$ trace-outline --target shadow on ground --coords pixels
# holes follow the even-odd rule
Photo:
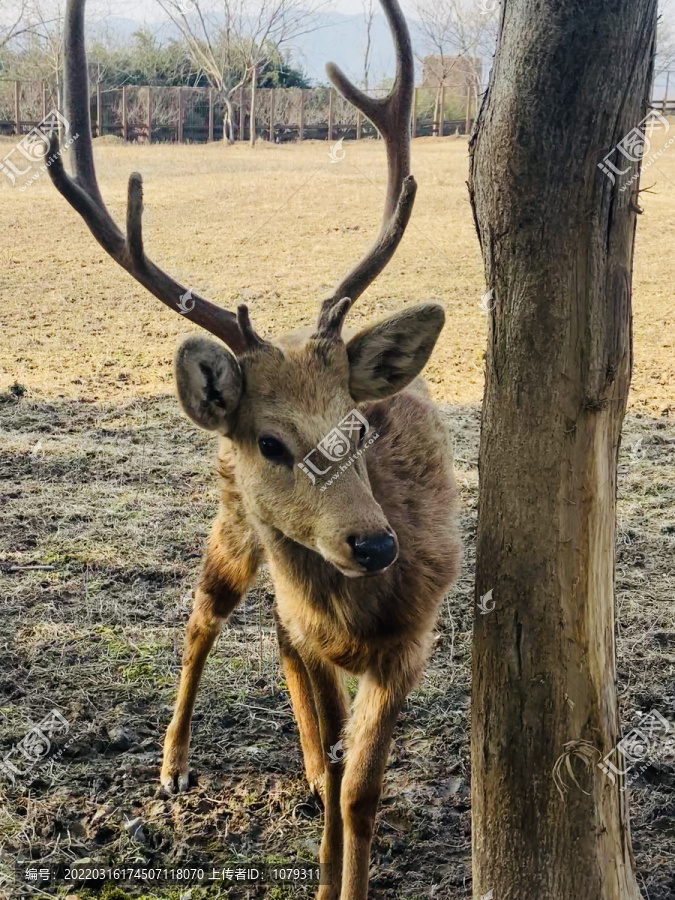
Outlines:
[[[0,751],[6,754],[53,708],[68,722],[68,733],[55,735],[49,752],[21,775],[0,774],[0,872],[9,877],[17,857],[41,865],[87,860],[112,864],[204,866],[226,861],[278,862],[316,858],[322,817],[304,782],[296,730],[279,667],[272,618],[273,590],[264,572],[225,630],[207,665],[195,717],[191,760],[195,775],[190,793],[172,799],[159,790],[158,770],[163,732],[169,720],[194,579],[217,502],[214,473],[215,441],[182,418],[173,397],[146,398],[121,407],[79,402],[39,402],[17,387],[0,397],[3,443],[0,465],[0,634]],[[465,547],[463,574],[442,607],[436,651],[422,685],[411,695],[397,728],[377,824],[371,871],[372,891],[382,898],[466,898],[471,896],[468,728],[479,412],[473,407],[445,408],[454,441]],[[675,428],[671,419],[628,416],[621,457],[617,575],[619,672],[623,722],[654,708],[671,719],[675,699]],[[671,899],[675,891],[674,821],[675,771],[672,758],[662,758],[642,774],[632,790],[633,839],[640,882],[651,900]],[[188,889],[171,886],[89,892],[60,885],[40,888],[47,895],[178,897]],[[241,888],[241,896],[311,896],[310,888]],[[5,886],[9,898],[36,894],[10,880]],[[194,887],[189,898],[218,897],[218,887]]]

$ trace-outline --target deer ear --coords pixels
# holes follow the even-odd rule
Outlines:
[[[347,348],[350,370],[349,390],[354,400],[358,402],[380,399],[395,393],[407,385],[422,371],[430,356],[444,323],[445,317],[443,308],[439,304],[427,303],[402,312],[361,331],[348,342]]]
[[[239,403],[243,390],[243,380],[238,361],[222,345],[200,336],[189,336],[177,346],[174,361],[174,369],[179,400],[183,409],[189,418],[202,428],[226,435],[230,433],[233,423],[233,415]]]

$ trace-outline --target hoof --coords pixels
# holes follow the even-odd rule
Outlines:
[[[167,766],[163,767],[160,778],[161,786],[170,794],[174,794],[186,792],[189,786],[189,769],[186,764],[183,768],[178,769]]]
[[[315,798],[320,804],[322,808],[325,808],[325,773],[320,774],[322,775],[317,776],[314,780],[309,782],[310,791]]]

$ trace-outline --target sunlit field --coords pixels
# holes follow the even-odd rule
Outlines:
[[[315,859],[323,816],[304,781],[299,742],[279,664],[272,618],[273,589],[265,572],[234,615],[208,661],[196,708],[191,754],[194,784],[188,794],[170,798],[158,788],[161,745],[172,708],[184,629],[204,541],[217,508],[213,438],[183,418],[173,394],[172,359],[176,339],[195,327],[149,295],[106,255],[45,175],[23,191],[0,183],[0,599],[0,751],[5,754],[54,707],[69,723],[49,758],[12,782],[0,772],[0,872],[9,873],[14,859],[207,866],[218,861]],[[420,186],[411,223],[393,263],[359,300],[349,318],[352,328],[431,297],[444,305],[448,321],[425,374],[452,434],[462,499],[463,573],[442,608],[435,654],[424,681],[410,697],[395,733],[372,853],[371,891],[382,898],[451,900],[471,897],[469,732],[470,662],[478,441],[487,322],[480,300],[487,290],[466,187],[468,148],[465,138],[414,140],[412,168]],[[256,330],[269,336],[314,322],[321,297],[368,246],[379,225],[386,176],[384,146],[375,141],[344,143],[345,159],[332,163],[325,143],[275,146],[136,146],[105,138],[94,142],[101,190],[114,217],[124,223],[127,175],[139,170],[145,178],[145,244],[148,255],[186,286],[227,307],[247,302]],[[617,582],[619,688],[624,722],[654,708],[671,717],[675,695],[675,146],[671,146],[643,177],[633,285],[634,373],[620,458]],[[675,757],[661,757],[631,787],[632,829],[639,881],[652,900],[675,897]],[[311,896],[311,889],[277,887],[249,896]],[[179,899],[179,888],[144,888],[146,896]],[[219,896],[217,887],[192,888],[191,900]],[[88,896],[61,885],[60,895]],[[13,146],[9,139],[0,142],[0,156]],[[139,895],[128,887],[115,898]],[[14,884],[7,896],[23,896]]]

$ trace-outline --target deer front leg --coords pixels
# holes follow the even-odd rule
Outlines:
[[[348,726],[346,745],[345,764],[341,793],[341,808],[344,831],[344,847],[341,900],[367,900],[370,849],[376,812],[381,793],[383,777],[394,727],[407,694],[416,680],[405,676],[405,666],[401,665],[396,675],[392,666],[391,681],[368,671],[363,677],[355,700],[353,714]]]
[[[214,525],[203,567],[196,591],[194,607],[187,626],[178,694],[173,717],[166,734],[160,780],[163,787],[170,793],[187,790],[189,782],[188,756],[192,714],[201,677],[207,657],[221,629],[223,623],[245,594],[256,573],[260,559],[255,536],[220,517]]]
[[[340,794],[343,769],[342,753],[336,754],[334,747],[339,742],[347,714],[347,700],[341,674],[333,664],[321,662],[310,656],[302,656],[311,682],[319,727],[321,746],[325,761],[324,807],[325,811],[324,831],[319,855],[320,863],[329,866],[331,884],[320,886],[316,900],[338,900],[340,892],[342,865],[343,833],[340,805]]]
[[[294,714],[298,727],[303,754],[306,776],[313,793],[317,794],[325,805],[325,770],[327,761],[322,746],[312,684],[304,662],[293,645],[289,635],[275,611],[277,631],[281,660]]]

